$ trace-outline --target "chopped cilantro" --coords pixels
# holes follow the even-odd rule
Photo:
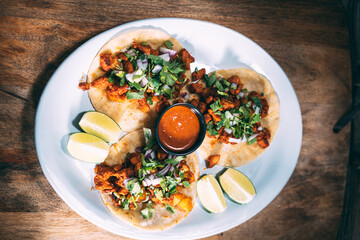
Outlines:
[[[175,212],[175,208],[172,206],[168,204],[165,205],[166,211],[167,209],[170,213],[174,214]]]
[[[184,181],[182,182],[185,188],[186,188],[190,187],[190,183],[188,181]]]
[[[218,94],[222,96],[226,96],[224,97],[229,98],[229,94],[228,94],[225,92],[217,91]]]
[[[166,40],[165,42],[165,46],[169,49],[172,49],[173,48],[173,44],[170,40]]]
[[[258,97],[254,96],[253,98],[252,96],[252,99],[257,107],[261,108],[262,107],[260,99]]]
[[[140,84],[135,82],[128,82],[128,84],[132,87],[133,87],[138,90],[141,90],[142,88]]]
[[[255,138],[251,139],[253,140],[248,141],[249,146],[250,145],[256,142],[257,140],[256,136]]]
[[[242,89],[241,91],[246,94],[248,93],[248,91],[245,87],[245,89]]]
[[[149,96],[147,98],[147,103],[148,105],[152,105],[153,103],[152,98],[153,97]]]
[[[129,90],[126,94],[127,99],[140,99],[144,98],[144,94],[141,92],[129,92]]]
[[[153,202],[149,201],[146,208],[140,211],[140,212],[142,215],[144,219],[151,218],[153,214],[154,210],[155,209],[150,208],[152,207],[152,203]]]
[[[223,86],[224,86],[228,87],[232,84],[225,79],[225,78],[223,78],[219,81],[221,82]]]
[[[225,89],[221,83],[219,82],[221,81],[215,81],[215,84],[216,88],[220,91],[224,91]]]
[[[180,162],[181,161],[185,159],[185,156],[178,156],[173,159],[167,159],[165,160],[165,164],[170,164],[170,163],[174,166]]]
[[[210,76],[209,76],[206,74],[205,73],[204,77],[207,87],[212,87],[216,81],[216,74],[215,72]]]
[[[223,107],[223,105],[221,105],[220,100],[219,98],[218,100],[210,105],[210,108],[215,112]]]
[[[118,79],[115,73],[115,71],[112,71],[109,76],[108,78],[108,82],[113,83],[119,82],[118,81]]]
[[[218,130],[217,132],[214,128],[214,124],[213,121],[210,121],[207,125],[207,131],[210,135],[214,136],[218,135]]]

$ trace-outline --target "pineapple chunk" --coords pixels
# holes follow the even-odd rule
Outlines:
[[[182,199],[178,204],[178,206],[186,212],[189,213],[191,211],[192,207],[192,198],[190,197],[186,197]]]

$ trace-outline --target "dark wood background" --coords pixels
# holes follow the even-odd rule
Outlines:
[[[312,0],[304,1],[232,1],[220,0],[150,1],[90,0],[86,1],[66,0],[17,1],[1,0],[0,5],[0,217],[0,239],[78,238],[82,239],[93,238],[123,239],[95,226],[71,210],[58,196],[44,177],[38,161],[34,141],[34,122],[38,101],[47,82],[61,62],[73,51],[90,38],[114,26],[141,19],[163,17],[191,18],[217,23],[235,30],[252,39],[265,49],[283,68],[295,89],[300,103],[303,119],[303,140],[301,154],[295,171],[286,186],[270,205],[244,224],[208,239],[335,239],[341,215],[349,147],[349,126],[337,135],[332,132],[333,125],[351,106],[351,89],[350,66],[346,12],[339,1]]]

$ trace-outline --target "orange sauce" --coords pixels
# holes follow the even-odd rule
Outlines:
[[[183,151],[189,148],[194,144],[198,137],[200,129],[199,121],[196,115],[192,110],[185,106],[176,106],[166,111],[160,120],[158,127],[158,134],[160,142],[168,149],[176,152]]]

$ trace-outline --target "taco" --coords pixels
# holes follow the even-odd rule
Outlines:
[[[190,63],[194,62],[194,59],[187,50],[183,48],[177,40],[161,30],[149,29],[140,29],[131,32],[120,34],[112,39],[102,47],[94,59],[89,69],[87,83],[80,83],[79,87],[84,90],[89,90],[89,96],[92,104],[95,109],[110,116],[119,124],[123,131],[129,132],[146,127],[154,127],[158,113],[171,104],[177,98],[182,94],[182,88],[189,82],[190,68]]]
[[[248,163],[258,157],[269,145],[273,139],[278,128],[279,122],[279,101],[276,94],[269,81],[262,75],[249,69],[239,68],[240,69],[220,70],[208,75],[205,73],[205,69],[197,70],[193,74],[199,75],[200,81],[192,83],[189,87],[190,91],[198,95],[198,99],[192,99],[191,103],[196,106],[203,112],[207,126],[207,131],[206,136],[202,144],[198,150],[199,154],[206,159],[208,163],[208,167],[212,167],[216,164],[236,167]]]
[[[186,217],[192,209],[196,200],[196,182],[199,177],[199,168],[195,155],[193,154],[186,156],[171,156],[164,152],[157,144],[155,139],[150,129],[138,130],[128,134],[122,138],[119,142],[111,146],[109,154],[104,163],[96,166],[95,171],[96,175],[94,179],[96,189],[101,190],[101,196],[106,207],[117,217],[125,222],[143,230],[155,231],[159,230],[163,230],[173,226],[178,223]]]

